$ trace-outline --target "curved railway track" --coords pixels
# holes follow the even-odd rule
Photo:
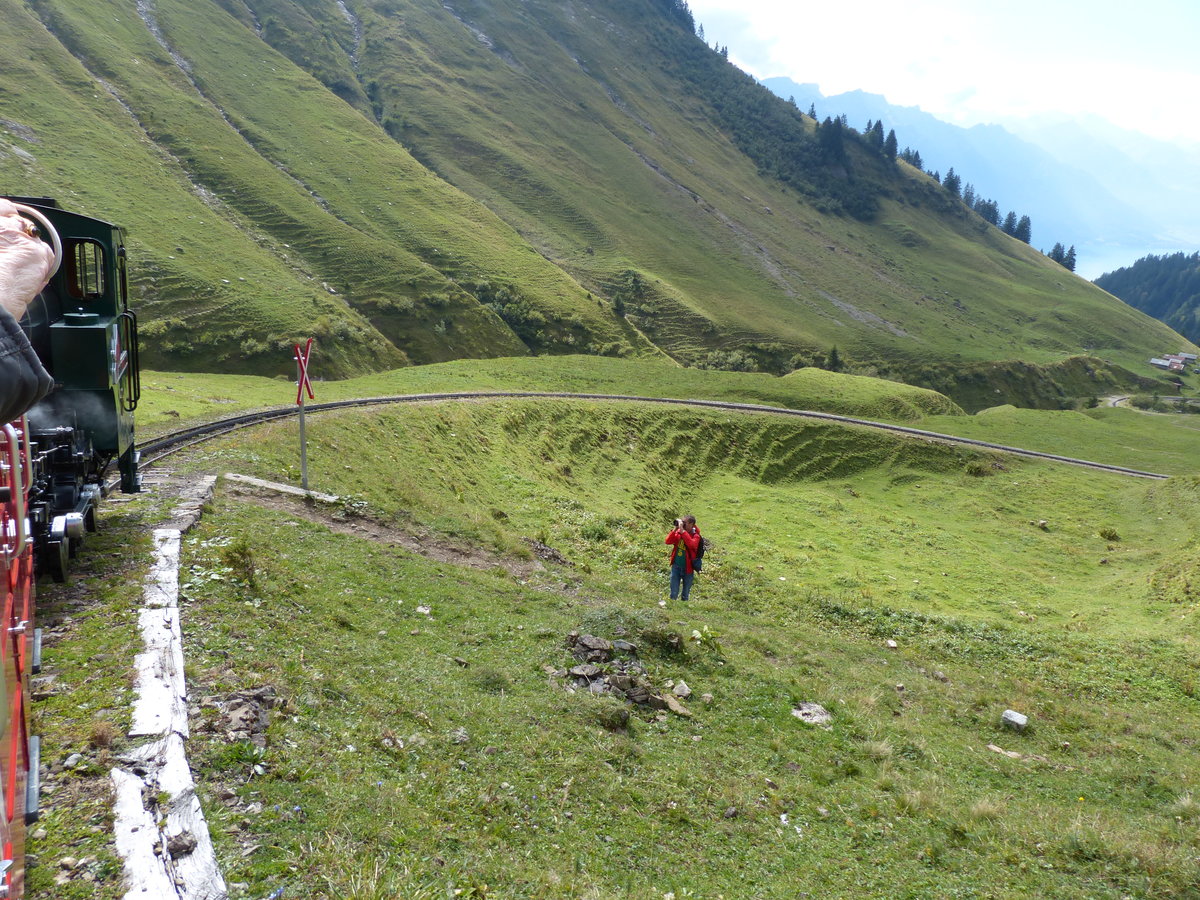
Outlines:
[[[1029,458],[1048,460],[1127,476],[1154,479],[1168,479],[1167,475],[923,430],[905,426],[829,413],[732,402],[605,394],[525,391],[497,392],[460,392],[416,394],[354,399],[307,405],[305,410],[310,413],[338,409],[404,403],[522,399],[556,399],[645,403],[806,418],[863,427],[952,444],[986,449]],[[174,432],[144,444],[142,466],[149,467],[166,457],[189,447],[242,428],[297,414],[297,406],[288,406],[242,414]]]

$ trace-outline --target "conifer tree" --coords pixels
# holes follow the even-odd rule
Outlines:
[[[1074,272],[1077,264],[1075,247],[1072,244],[1066,252],[1063,260],[1063,264],[1069,271]]]
[[[998,204],[993,200],[986,200],[978,196],[974,207],[976,212],[986,221],[991,225],[999,227],[1000,223],[1000,216]]]
[[[1025,215],[1020,218],[1013,233],[1014,237],[1028,244],[1031,240],[1031,235],[1032,229],[1030,217]]]
[[[974,209],[976,200],[975,190],[972,184],[968,183],[964,187],[962,193],[962,199],[964,204],[970,209]]]
[[[1061,242],[1056,242],[1047,255],[1052,260],[1060,264],[1064,264],[1065,253],[1066,251]]]
[[[843,140],[843,123],[841,117],[835,118],[826,117],[819,127],[818,144],[827,162],[845,162],[845,150]]]
[[[882,124],[881,120],[874,122],[873,126],[869,126],[867,132],[868,144],[876,153],[883,153],[885,141]]]
[[[944,188],[953,196],[957,197],[960,195],[961,183],[961,179],[955,172],[952,166],[947,172],[942,182]]]
[[[1003,222],[1002,229],[1006,234],[1014,235],[1017,227],[1017,217],[1015,211],[1010,211],[1005,217]]]
[[[894,129],[890,129],[884,143],[884,153],[889,159],[894,162],[897,156],[897,140]]]

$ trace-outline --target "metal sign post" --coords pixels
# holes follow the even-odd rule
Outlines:
[[[295,345],[294,352],[298,367],[298,381],[297,404],[299,408],[299,429],[302,489],[307,491],[308,487],[305,409],[305,395],[309,399],[315,399],[308,374],[308,365],[313,339],[309,337],[303,351],[299,344]]]

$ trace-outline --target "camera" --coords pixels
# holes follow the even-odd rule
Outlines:
[[[674,525],[676,529],[681,528],[683,523],[683,520],[677,517],[674,521]]]

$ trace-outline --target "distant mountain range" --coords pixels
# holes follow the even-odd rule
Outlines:
[[[892,105],[881,95],[855,91],[825,97],[816,84],[801,84],[781,77],[762,82],[780,97],[793,98],[803,111],[814,105],[819,117],[846,115],[851,126],[862,129],[868,120],[882,120],[886,129],[895,129],[900,148],[908,146],[920,152],[926,169],[944,174],[950,167],[981,196],[996,200],[1002,210],[1032,217],[1034,246],[1048,251],[1056,242],[1077,247],[1079,273],[1089,278],[1131,263],[1145,254],[1200,247],[1200,150],[1192,152],[1095,119],[1076,121],[1036,119],[1013,131],[997,125],[955,126],[917,108]]]

